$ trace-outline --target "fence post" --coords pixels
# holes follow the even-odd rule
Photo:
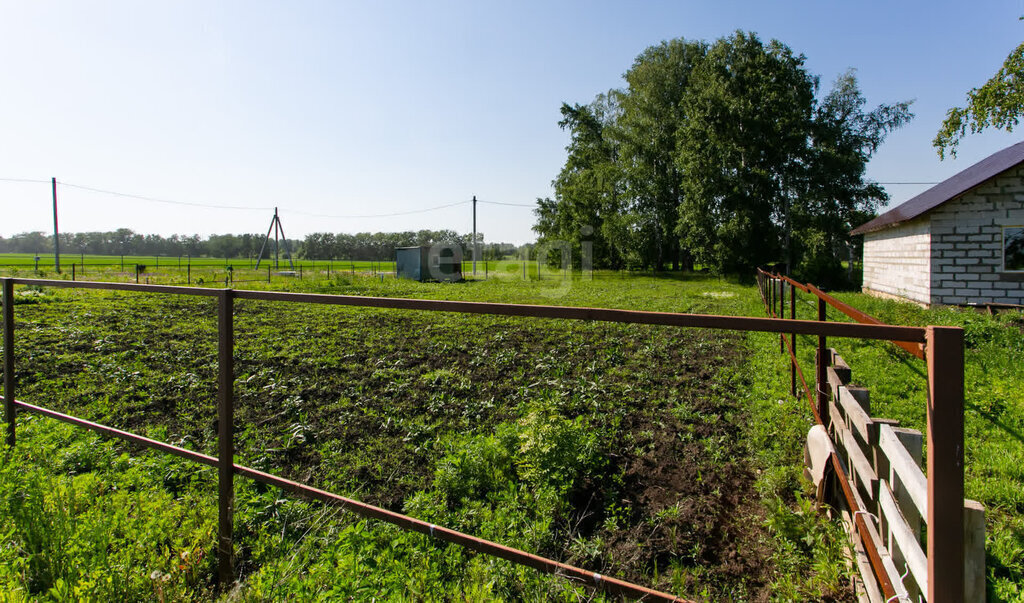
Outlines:
[[[779,285],[779,305],[778,318],[785,318],[785,286],[785,282],[781,277],[778,279]],[[779,334],[780,344],[780,354],[786,354],[785,341],[785,335],[781,333]]]
[[[773,317],[779,317],[778,304],[778,298],[776,284],[777,279],[773,276],[771,279],[770,284],[772,300],[772,307]]]
[[[72,281],[75,281],[76,279],[76,266],[73,262],[72,264]]]
[[[827,379],[826,344],[827,344],[825,335],[818,335],[818,346],[816,354],[816,387],[819,418],[824,427],[828,427],[829,423],[828,403],[830,395],[826,387]],[[826,309],[826,302],[818,296],[818,315],[817,320],[823,322],[827,320]]]
[[[963,600],[965,586],[964,553],[964,336],[961,328],[929,326],[926,330],[926,357],[928,372],[927,445],[928,504],[927,531],[928,589],[928,601]]]
[[[14,299],[13,282],[11,278],[4,278],[2,287],[3,305],[3,355],[5,418],[7,425],[7,443],[12,449],[15,444],[15,389],[14,366],[15,362],[14,351]]]
[[[791,333],[791,350],[793,357],[791,361],[791,391],[793,396],[797,396],[796,374],[797,368],[796,354],[797,350],[797,342],[796,333]],[[795,321],[796,315],[796,287],[790,284],[790,319]]]
[[[233,582],[233,544],[232,539],[234,495],[233,484],[233,296],[232,289],[223,289],[218,296],[218,436],[219,508],[218,569],[219,581],[223,589]]]

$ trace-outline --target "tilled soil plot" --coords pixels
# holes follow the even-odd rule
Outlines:
[[[414,493],[433,487],[439,459],[460,439],[492,433],[503,426],[525,431],[540,417],[580,427],[599,451],[578,467],[570,463],[549,547],[537,553],[655,587],[669,588],[670,571],[689,568],[711,592],[757,600],[767,598],[771,555],[744,441],[744,412],[732,387],[720,374],[743,360],[738,336],[717,332],[616,324],[329,308],[239,301],[236,310],[236,439],[241,462],[399,511]],[[19,397],[118,427],[151,433],[158,428],[170,441],[210,453],[215,450],[215,311],[207,300],[140,297],[84,298],[79,301],[18,307]],[[526,475],[525,462],[512,457],[507,475]]]

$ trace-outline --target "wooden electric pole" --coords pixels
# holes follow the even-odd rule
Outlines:
[[[474,276],[476,275],[478,254],[476,217],[477,209],[477,200],[474,194],[472,199],[473,215],[473,238],[472,242],[473,256],[473,261],[472,272]]]
[[[55,272],[60,273],[60,263],[59,240],[58,224],[57,201],[57,186],[55,177],[52,178],[53,215],[54,231]]]
[[[279,255],[278,250],[282,241],[287,254],[290,268],[294,271],[294,265],[292,257],[284,231],[278,213],[278,208],[275,207],[272,220],[266,236],[260,250],[257,260],[255,268],[258,269],[263,256],[264,251],[270,239],[271,232],[274,232],[274,268],[277,269],[279,265]]]

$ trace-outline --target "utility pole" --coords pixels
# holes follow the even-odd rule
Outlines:
[[[57,197],[57,186],[55,177],[52,177],[53,214],[54,232],[55,266],[55,270],[59,275],[60,271],[59,235],[58,228]]]
[[[279,265],[279,245],[283,242],[285,251],[287,253],[290,267],[294,271],[294,265],[291,252],[279,217],[277,207],[275,207],[274,214],[270,226],[262,244],[256,262],[255,268],[259,269],[260,263],[262,259],[264,251],[268,243],[272,231],[273,231],[275,244],[274,247],[274,269],[277,269]]]
[[[476,217],[477,209],[477,200],[475,194],[472,199],[473,215],[473,238],[472,242],[473,248],[473,263],[472,272],[474,276],[476,275],[478,254]]]

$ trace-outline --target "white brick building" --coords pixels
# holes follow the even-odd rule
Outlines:
[[[1007,304],[1024,305],[1024,141],[994,154],[851,232],[864,235],[863,291],[877,295],[904,298],[924,305],[943,304]]]

